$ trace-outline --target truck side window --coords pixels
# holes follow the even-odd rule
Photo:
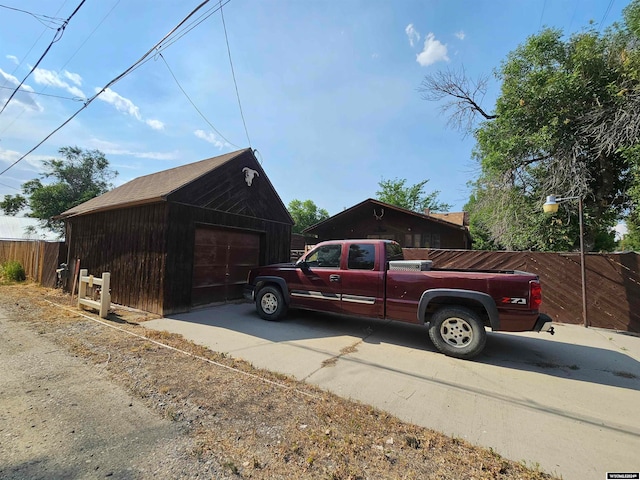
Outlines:
[[[305,259],[307,264],[311,267],[319,267],[338,268],[340,267],[341,253],[342,245],[326,245],[318,248],[314,251]]]
[[[374,270],[375,258],[375,245],[371,244],[352,244],[349,249],[348,266],[349,269],[369,270]]]
[[[387,257],[387,261],[404,260],[404,257],[402,249],[399,244],[390,242],[385,244]]]

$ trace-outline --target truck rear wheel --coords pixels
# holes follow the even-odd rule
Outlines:
[[[429,335],[433,343],[438,350],[448,356],[465,359],[473,358],[482,352],[486,343],[486,332],[483,323],[475,312],[466,308],[457,306],[446,306],[433,313],[429,328]]]
[[[256,309],[261,318],[271,321],[276,321],[281,319],[286,313],[287,307],[284,301],[283,296],[279,288],[272,286],[266,286],[260,289],[256,297]]]

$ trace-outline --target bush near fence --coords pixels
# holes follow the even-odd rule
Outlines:
[[[430,249],[410,249],[404,249],[405,259],[428,259],[433,261],[433,266],[441,268],[462,268],[520,270],[537,274],[540,278],[543,290],[543,299],[542,310],[559,323],[582,324],[582,300],[580,258],[579,253],[515,252]],[[588,319],[590,326],[640,333],[640,257],[636,252],[607,254],[588,253],[585,258],[587,285],[587,301]]]
[[[44,286],[52,288],[56,286],[56,270],[61,262],[66,260],[65,246],[63,242],[50,242],[39,240],[27,240],[23,241],[5,240],[0,240],[0,263],[11,261],[16,261],[20,262],[24,269],[28,279],[37,282]]]

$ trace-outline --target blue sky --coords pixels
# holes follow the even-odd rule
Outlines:
[[[425,75],[444,69],[464,69],[470,77],[492,76],[483,105],[492,111],[499,86],[491,74],[511,51],[545,26],[559,27],[567,34],[586,28],[590,21],[603,28],[620,19],[626,0],[424,0],[420,1],[340,0],[232,0],[223,7],[230,49],[250,144],[284,203],[310,199],[333,215],[375,195],[380,179],[407,178],[409,185],[428,178],[427,191],[440,190],[439,199],[459,212],[469,197],[467,184],[478,172],[472,157],[474,139],[449,128],[438,104],[422,100],[418,88]],[[248,147],[231,71],[221,16],[218,11],[161,52],[182,88],[219,134],[214,131],[189,102],[158,55],[119,81],[29,156],[0,176],[0,195],[19,193],[22,183],[42,173],[41,160],[56,157],[59,148],[70,145],[103,151],[118,174],[116,186],[137,177]],[[23,87],[0,115],[0,172],[17,160],[77,111],[83,102],[132,65],[198,5],[202,0],[86,0]],[[81,0],[0,0],[0,107],[49,45],[56,32],[30,15],[3,7],[11,7],[50,17],[68,18]],[[201,13],[219,5],[212,0]]]

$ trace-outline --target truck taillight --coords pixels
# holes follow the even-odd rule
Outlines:
[[[530,288],[530,308],[533,310],[538,310],[542,302],[542,291],[540,283],[537,281],[533,280],[529,282]]]

